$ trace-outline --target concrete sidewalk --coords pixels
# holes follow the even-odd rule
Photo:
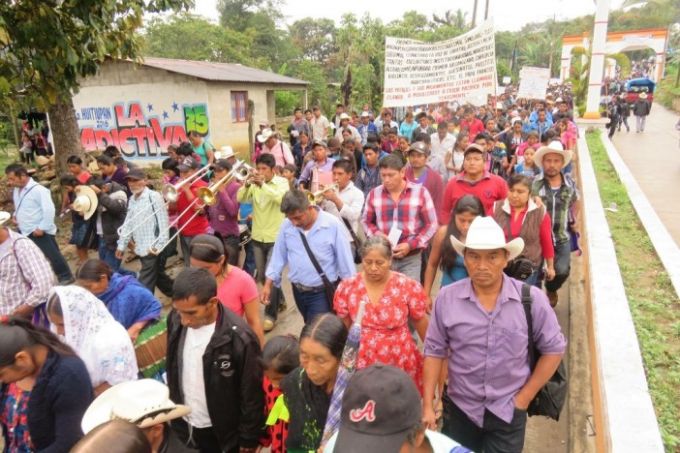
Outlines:
[[[631,116],[628,121],[632,131],[627,133],[624,127],[612,137],[612,141],[656,212],[676,243],[680,247],[680,203],[677,198],[680,187],[680,134],[675,129],[675,125],[678,121],[679,115],[655,103],[647,119],[644,133],[635,133],[635,117]]]

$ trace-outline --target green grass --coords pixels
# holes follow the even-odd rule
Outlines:
[[[667,68],[666,75],[657,86],[654,97],[657,100],[663,105],[669,109],[673,109],[673,100],[680,98],[680,86],[675,86],[676,77],[679,69],[678,65],[669,65]]]
[[[18,152],[13,145],[8,145],[6,149],[0,150],[0,175],[4,175],[4,169],[10,164],[19,160]]]
[[[670,280],[651,243],[629,199],[626,191],[609,161],[598,131],[587,134],[586,138],[595,170],[603,205],[608,206],[613,202],[617,204],[618,212],[614,213],[606,211],[608,221],[640,345],[644,365],[653,402],[666,450],[670,452],[680,452],[680,372],[680,304]],[[626,395],[618,395],[620,399]]]

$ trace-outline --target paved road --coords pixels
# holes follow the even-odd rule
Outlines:
[[[676,243],[680,247],[680,203],[676,197],[680,190],[680,139],[679,134],[675,129],[675,125],[678,121],[679,115],[655,103],[648,118],[644,133],[635,133],[635,116],[630,116],[629,121],[632,130],[627,133],[625,129],[615,134],[612,140],[614,144],[656,212]]]

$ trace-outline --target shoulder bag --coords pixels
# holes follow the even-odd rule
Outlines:
[[[357,264],[361,263],[362,261],[359,250],[361,246],[361,243],[348,220],[341,217],[341,219],[347,228],[353,240],[354,246],[354,263]]]
[[[530,403],[527,412],[529,416],[542,415],[558,421],[562,409],[565,403],[568,387],[568,380],[567,371],[563,360],[560,364],[554,374],[546,384],[539,391]],[[531,310],[532,300],[530,293],[531,286],[525,283],[522,287],[522,302],[526,317],[528,329],[528,347],[529,361],[531,372],[533,373],[540,354],[536,349],[533,338],[533,327]]]
[[[325,291],[329,305],[332,308],[333,305],[334,295],[340,280],[339,278],[335,283],[330,281],[328,277],[325,273],[311,250],[309,245],[305,236],[302,232],[298,231],[302,242],[307,253],[314,267],[322,280]]]

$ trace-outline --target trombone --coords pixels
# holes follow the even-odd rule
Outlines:
[[[310,204],[317,205],[324,201],[324,193],[328,191],[337,191],[339,187],[338,188],[338,184],[329,184],[331,185],[321,186],[321,189],[315,192],[307,192],[307,196]]]
[[[197,197],[202,200],[205,205],[212,206],[217,203],[217,194],[227,183],[234,179],[242,183],[244,182],[255,173],[255,169],[243,161],[237,161],[229,172],[220,179],[208,187],[200,187],[197,192]]]
[[[159,208],[155,209],[141,209],[134,215],[129,219],[126,218],[123,224],[118,228],[117,232],[118,236],[123,236],[125,231],[123,227],[126,225],[132,225],[132,228],[129,232],[129,234],[133,234],[138,228],[146,223],[141,220],[155,217],[157,213],[161,211],[161,209],[167,209],[170,202],[167,202]]]
[[[193,174],[187,178],[174,184],[165,184],[162,189],[162,193],[165,200],[172,203],[176,202],[180,191],[182,187],[188,184],[190,185],[207,174],[212,168],[211,164],[208,164],[202,167]]]
[[[180,228],[160,247],[156,245],[161,237],[156,238],[149,249],[149,253],[153,255],[159,255],[169,244],[173,242],[186,227],[201,213],[203,206],[197,207],[197,203],[202,200],[197,197],[185,208],[169,226],[170,229],[176,226],[179,222],[179,220],[193,208],[195,210],[194,214],[185,221],[183,226]]]

